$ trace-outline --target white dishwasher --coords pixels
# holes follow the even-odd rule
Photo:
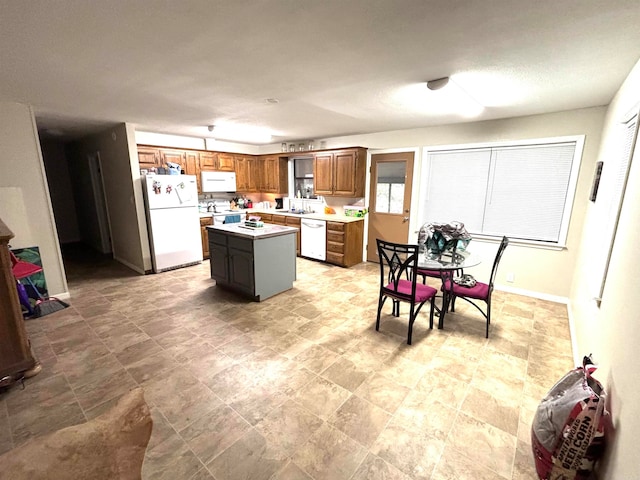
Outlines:
[[[307,257],[324,261],[326,260],[326,221],[305,218],[301,218],[301,256]]]

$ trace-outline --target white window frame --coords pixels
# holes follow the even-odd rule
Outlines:
[[[421,176],[421,183],[425,184],[425,176],[428,175],[429,169],[427,164],[430,153],[441,152],[453,150],[472,150],[498,148],[520,147],[529,145],[534,146],[561,143],[575,142],[575,149],[572,161],[560,230],[557,242],[522,239],[513,239],[513,243],[555,250],[565,249],[577,186],[585,139],[584,135],[542,138],[469,144],[444,145],[423,147],[422,158],[425,163]],[[425,188],[421,194],[419,217],[425,219],[426,201],[428,193]],[[475,239],[500,240],[495,236],[480,234],[471,232]]]

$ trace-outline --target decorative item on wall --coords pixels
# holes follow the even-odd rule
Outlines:
[[[590,200],[594,203],[596,200],[598,190],[601,176],[603,167],[603,161],[599,161],[596,165],[596,170],[595,168],[593,183],[590,195]]]

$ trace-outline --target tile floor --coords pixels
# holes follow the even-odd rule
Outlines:
[[[573,366],[565,306],[502,292],[494,294],[494,319],[489,340],[484,339],[484,320],[461,300],[456,313],[447,317],[444,330],[429,330],[426,312],[416,322],[412,347],[405,344],[406,315],[394,319],[387,304],[379,333],[374,330],[377,302],[378,266],[364,263],[348,270],[298,258],[298,278],[293,289],[260,303],[249,302],[216,287],[209,277],[209,263],[155,275],[140,276],[114,262],[71,253],[65,257],[72,307],[26,323],[36,354],[44,368],[40,374],[0,396],[0,452],[4,452],[34,436],[90,419],[109,408],[121,395],[133,388],[142,385],[155,422],[143,469],[144,479],[374,480],[379,479],[535,479],[529,437],[531,419],[539,401],[560,376]]]

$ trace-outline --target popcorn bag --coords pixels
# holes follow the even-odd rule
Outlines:
[[[582,366],[567,373],[548,393],[538,407],[532,423],[532,447],[537,474],[541,480],[587,480],[590,476],[595,463],[602,455],[605,444],[605,420],[608,414],[604,408],[605,393],[601,384],[590,375],[596,370],[589,357],[584,357]]]

